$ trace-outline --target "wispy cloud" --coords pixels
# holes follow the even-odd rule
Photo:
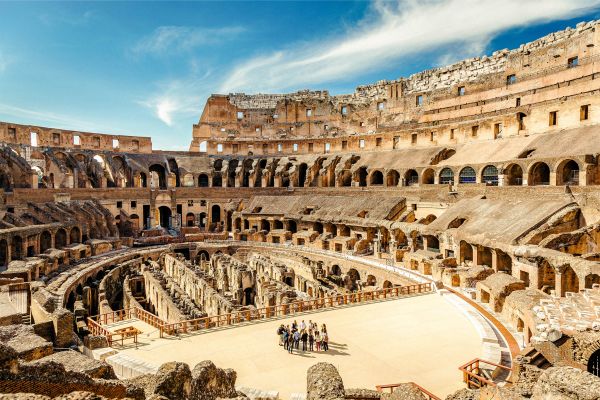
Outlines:
[[[245,30],[241,27],[204,28],[200,27],[178,26],[161,26],[155,29],[153,33],[143,38],[135,44],[131,51],[135,54],[144,54],[161,55],[167,53],[187,51],[192,50],[200,46],[219,43],[232,38]]]
[[[92,21],[96,16],[96,12],[92,10],[88,10],[81,13],[67,13],[63,11],[54,13],[45,13],[38,16],[38,18],[44,25],[51,26],[61,25],[82,26],[86,25]]]
[[[74,117],[49,111],[33,110],[0,103],[0,118],[7,116],[12,120],[19,119],[26,123],[31,123],[50,124],[56,127],[61,127],[67,129],[81,130],[98,131],[110,131],[115,132],[119,130],[116,128],[93,123],[89,121],[85,121]]]
[[[502,32],[512,28],[554,20],[574,17],[600,5],[600,0],[545,0],[542,7],[538,0],[401,0],[397,2],[374,1],[370,14],[353,29],[346,31],[343,35],[309,43],[302,43],[265,54],[260,54],[234,67],[229,76],[220,87],[220,92],[240,91],[257,92],[296,89],[346,78],[350,78],[377,68],[388,67],[393,63],[410,63],[408,57],[418,52],[439,50],[443,56],[442,61],[454,60],[460,57],[479,55],[492,38]],[[460,49],[458,53],[447,50]]]
[[[211,71],[209,70],[200,75],[195,75],[192,77],[179,80],[175,80],[159,83],[157,91],[146,99],[137,101],[139,104],[153,111],[154,115],[169,126],[174,126],[176,118],[185,117],[198,116],[199,111],[207,97],[207,93],[214,89],[213,84]]]

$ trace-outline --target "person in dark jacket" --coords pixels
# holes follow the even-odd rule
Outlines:
[[[303,351],[306,351],[307,349],[308,333],[305,331],[307,330],[303,330],[301,334],[302,348]]]

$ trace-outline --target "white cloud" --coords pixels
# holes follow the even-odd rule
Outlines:
[[[195,75],[187,79],[169,81],[160,84],[157,91],[146,99],[138,101],[139,104],[152,110],[156,117],[170,127],[176,124],[175,118],[184,117],[198,116],[201,109],[206,98],[206,94],[213,90],[210,70],[201,75]]]
[[[261,54],[234,67],[229,76],[220,87],[220,92],[225,93],[233,91],[270,92],[300,88],[355,76],[373,69],[411,62],[409,57],[418,52],[440,49],[443,56],[439,61],[456,60],[460,57],[473,56],[481,53],[492,38],[502,32],[512,28],[577,16],[600,4],[600,0],[546,0],[542,3],[538,0],[401,0],[397,2],[376,1],[373,5],[370,14],[353,29],[349,30],[343,35],[313,42],[300,44],[266,54]],[[457,52],[443,51],[449,47],[458,48]]]
[[[132,50],[134,54],[151,54],[158,55],[170,52],[178,52],[191,50],[199,46],[218,43],[231,38],[243,32],[243,28],[239,27],[208,28],[181,26],[160,26],[154,30],[152,34],[143,38],[135,44]]]
[[[56,12],[51,14],[47,13],[39,15],[38,18],[42,23],[48,26],[66,25],[77,26],[84,26],[86,25],[96,18],[96,13],[92,10],[87,10],[82,13],[71,13],[63,11]]]

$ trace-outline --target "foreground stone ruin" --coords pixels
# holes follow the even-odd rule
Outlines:
[[[273,382],[273,387],[237,387],[237,372],[202,358],[192,366],[177,360],[157,365],[126,358],[125,350],[144,346],[143,340],[157,341],[168,356],[170,343],[195,335],[317,313],[420,296],[438,296],[457,307],[475,327],[481,340],[481,354],[464,354],[464,363],[452,371],[465,388],[445,397],[452,400],[507,399],[600,399],[600,136],[599,23],[593,20],[509,50],[400,78],[359,87],[352,94],[332,96],[326,91],[302,91],[286,94],[215,94],[209,98],[193,131],[188,153],[153,150],[150,138],[75,131],[0,122],[0,391],[2,398],[116,399],[276,399],[282,382]],[[369,387],[355,388],[332,363],[317,363],[307,371],[306,393],[297,393],[293,399],[437,399],[414,378],[398,376],[396,382],[375,382]],[[388,345],[397,348],[411,332],[400,332]],[[452,335],[441,326],[430,335]]]

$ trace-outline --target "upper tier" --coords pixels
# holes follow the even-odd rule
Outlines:
[[[592,21],[551,34],[513,50],[502,50],[487,56],[470,59],[448,66],[424,71],[405,78],[358,87],[353,94],[332,96],[326,91],[301,91],[289,94],[243,94],[213,95],[208,99],[198,124],[194,125],[190,151],[214,154],[319,154],[331,152],[354,152],[366,149],[395,149],[425,146],[450,145],[469,141],[494,139],[499,137],[522,136],[599,123],[599,113],[589,111],[596,106],[593,95],[600,84],[595,78],[598,72],[600,57],[595,47],[600,41],[596,27],[599,21]]]

